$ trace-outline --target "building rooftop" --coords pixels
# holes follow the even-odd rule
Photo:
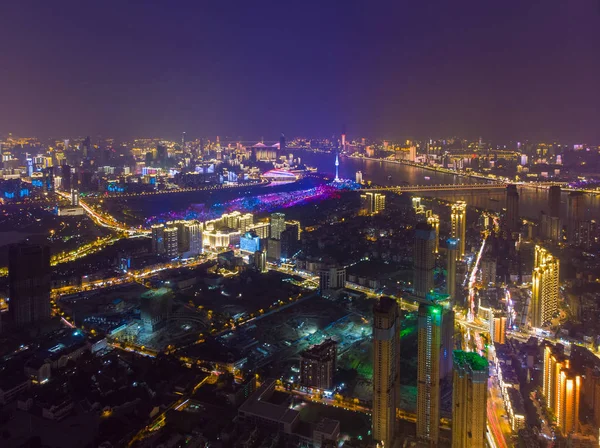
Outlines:
[[[393,308],[397,306],[397,304],[395,300],[391,298],[387,297],[383,297],[379,299],[379,301],[375,304],[373,309],[374,313],[384,313],[386,314],[392,311]]]
[[[474,352],[467,352],[459,350],[454,350],[454,363],[461,365],[467,365],[474,371],[483,371],[488,369],[488,361],[483,357]]]

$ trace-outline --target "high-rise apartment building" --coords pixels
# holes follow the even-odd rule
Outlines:
[[[333,267],[326,269],[319,271],[319,288],[321,292],[328,290],[336,290],[341,289],[345,287],[346,277],[346,269],[342,267]]]
[[[392,447],[396,431],[396,414],[399,398],[400,342],[400,318],[398,304],[394,299],[383,297],[375,304],[373,310],[373,396],[372,427],[373,440],[381,442],[383,446]]]
[[[458,201],[451,206],[451,237],[459,240],[459,248],[457,261],[462,259],[466,252],[466,203],[463,201]]]
[[[418,314],[418,353],[417,376],[417,439],[432,446],[437,446],[439,438],[440,410],[440,366],[442,342],[442,307],[437,305],[420,304]]]
[[[300,368],[300,386],[332,391],[333,387],[333,378],[336,370],[337,352],[337,344],[333,339],[328,339],[323,342],[301,353]]]
[[[507,319],[505,314],[498,312],[492,312],[492,316],[490,316],[490,335],[494,343],[505,344],[506,340],[506,331]]]
[[[452,448],[486,448],[487,398],[489,371],[488,362],[485,358],[473,352],[457,351],[454,354],[453,392],[452,411]]]
[[[536,244],[534,256],[534,267],[532,275],[531,319],[531,323],[533,327],[540,328],[553,318],[558,309],[559,283],[559,260],[555,258],[545,249]]]
[[[171,259],[179,257],[178,240],[178,231],[177,227],[164,227],[164,252],[167,257]]]
[[[456,299],[456,287],[457,267],[457,263],[459,248],[459,243],[458,239],[454,238],[449,238],[447,241],[447,264],[446,291],[450,298],[452,300]]]
[[[496,281],[497,267],[496,259],[488,256],[482,258],[481,263],[481,282],[484,287],[488,287],[490,284],[495,285]]]
[[[415,231],[413,259],[414,269],[414,279],[413,284],[415,297],[426,298],[428,294],[433,291],[434,283],[435,253],[434,255],[436,233],[433,228],[428,223],[417,223]]]
[[[570,368],[570,360],[562,354],[557,352],[556,348],[552,346],[546,346],[544,350],[544,363],[542,391],[546,399],[546,404],[556,417],[556,423],[562,434],[566,436],[574,432],[578,432],[579,426],[579,410],[580,404],[582,377]]]
[[[585,208],[586,198],[583,192],[569,192],[568,201],[568,209],[567,230],[568,240],[570,244],[579,245],[579,232],[580,222],[585,219]]]
[[[430,209],[426,213],[427,219],[427,223],[432,227],[435,232],[435,240],[434,253],[437,254],[439,253],[439,246],[440,224],[440,220],[439,215],[432,213]]]
[[[385,195],[380,193],[367,192],[367,193],[361,195],[361,208],[365,213],[369,214],[374,214],[384,210],[385,208]]]
[[[49,247],[40,245],[23,244],[9,246],[9,294],[10,298],[9,311],[13,325],[18,326],[39,322],[48,319],[51,313],[50,298],[51,283],[50,254]]]
[[[510,232],[517,232],[520,226],[519,205],[519,195],[518,190],[516,185],[511,184],[507,186],[506,191],[506,223],[507,227]]]
[[[270,231],[271,233],[270,238],[272,239],[279,240],[281,234],[286,228],[285,219],[285,215],[282,213],[272,213],[270,216]]]

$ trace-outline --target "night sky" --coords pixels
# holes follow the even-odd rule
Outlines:
[[[567,142],[600,142],[600,4],[598,0],[418,0],[220,1],[51,1],[5,0],[0,7],[0,134],[49,136],[90,135],[178,137],[184,129],[189,136],[222,136],[275,139],[280,135],[329,136],[340,133],[344,124],[350,137],[420,138],[456,135],[494,140],[557,139]]]

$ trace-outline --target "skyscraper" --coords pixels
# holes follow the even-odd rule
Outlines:
[[[487,359],[473,352],[457,351],[454,354],[453,392],[452,411],[452,448],[486,448],[487,394],[489,371]]]
[[[519,205],[519,194],[516,185],[510,184],[512,185],[507,185],[506,192],[506,223],[507,227],[510,232],[517,232],[520,226]]]
[[[51,277],[50,264],[50,251],[48,246],[25,244],[11,245],[9,251],[9,294],[10,298],[9,309],[11,319],[14,325],[19,326],[38,322],[48,319],[51,311],[50,302]]]
[[[372,421],[373,429],[372,434],[375,441],[382,442],[384,446],[392,447],[396,430],[396,411],[398,406],[399,392],[400,348],[400,320],[397,302],[393,299],[384,297],[375,304],[373,310],[373,351],[374,355],[373,364],[373,404]]]
[[[452,360],[454,314],[450,308],[436,302],[420,304],[418,312],[418,354],[417,377],[417,439],[432,446],[437,446],[439,438],[440,410],[440,383],[442,378],[450,373]]]
[[[418,223],[415,228],[414,251],[413,257],[414,265],[414,293],[417,297],[426,298],[429,293],[432,292],[434,285],[434,279],[435,257],[434,253],[435,245],[435,232],[429,223]]]
[[[580,222],[585,219],[585,206],[586,196],[581,192],[570,192],[568,198],[568,213],[567,230],[568,240],[570,244],[579,245],[579,230]]]
[[[447,276],[446,281],[447,293],[450,297],[451,301],[452,300],[456,299],[456,279],[457,273],[456,271],[458,255],[459,247],[459,241],[455,238],[449,238],[447,241]]]
[[[549,216],[552,217],[556,217],[560,218],[561,193],[561,186],[555,185],[549,188],[548,194]]]
[[[551,320],[558,309],[559,283],[559,260],[555,258],[545,249],[536,244],[534,258],[534,267],[532,275],[531,322],[532,326],[538,328],[542,327],[547,322]]]
[[[279,240],[281,233],[286,229],[285,220],[285,214],[281,213],[272,213],[270,216],[270,225],[271,239]]]
[[[153,254],[158,255],[162,255],[165,251],[164,234],[164,225],[160,224],[155,224],[151,226],[152,242],[152,250]]]
[[[265,251],[263,250],[259,250],[254,253],[254,266],[257,271],[263,273],[267,272],[267,255]]]
[[[457,261],[461,260],[465,254],[466,250],[466,203],[463,201],[458,201],[451,206],[451,234],[452,238],[458,239],[459,248],[457,256],[458,256]]]
[[[440,224],[440,220],[439,215],[432,213],[430,209],[426,213],[427,219],[427,223],[432,226],[435,232],[435,243],[434,252],[435,254],[439,253],[439,244]]]
[[[280,154],[284,154],[284,153],[286,149],[286,139],[284,134],[282,133],[279,140],[279,146]]]

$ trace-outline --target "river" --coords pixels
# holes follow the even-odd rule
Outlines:
[[[482,180],[439,172],[397,163],[346,157],[340,158],[339,174],[341,178],[354,179],[356,171],[362,171],[364,180],[381,185],[400,185],[404,184],[419,185],[454,184],[478,183]],[[490,190],[489,192],[483,191],[452,193],[445,192],[441,193],[428,192],[422,196],[436,197],[451,200],[464,200],[469,206],[496,211],[501,211],[506,205],[504,191]],[[538,219],[542,210],[548,212],[548,191],[544,189],[537,189],[526,187],[519,187],[519,205],[520,215],[525,218]],[[305,164],[316,167],[319,172],[335,174],[335,153],[319,153],[304,151],[299,151],[295,155],[300,156]],[[600,195],[586,195],[585,208],[585,219],[600,219]],[[561,218],[565,221],[567,216],[568,192],[563,192],[561,196]]]

